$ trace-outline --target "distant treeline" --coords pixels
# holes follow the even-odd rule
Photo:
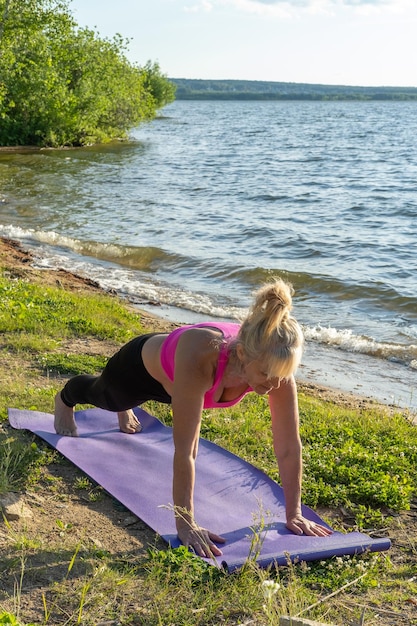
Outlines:
[[[315,84],[238,80],[213,80],[171,78],[169,79],[176,87],[176,99],[181,100],[191,99],[212,100],[328,100],[361,100],[365,101],[386,100],[417,100],[417,87],[371,87]]]

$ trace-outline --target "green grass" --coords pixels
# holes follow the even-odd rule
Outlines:
[[[47,340],[57,342],[67,338],[88,336],[100,339],[112,339],[124,343],[142,329],[139,317],[126,308],[122,307],[117,299],[102,295],[96,295],[92,298],[63,290],[57,287],[41,286],[22,280],[11,280],[1,276],[0,281],[0,329],[8,345],[20,350],[26,349],[39,351],[42,345],[50,346]],[[22,335],[24,341],[19,341]]]
[[[231,575],[212,567],[182,548],[162,550],[150,546],[146,556],[130,553],[114,555],[106,549],[106,538],[97,547],[86,528],[82,540],[75,521],[55,521],[56,542],[46,545],[36,536],[7,522],[0,529],[2,556],[0,564],[0,590],[4,581],[16,580],[13,593],[0,592],[0,624],[27,625],[26,598],[35,597],[38,608],[37,624],[83,624],[116,623],[121,625],[180,626],[255,624],[277,626],[280,615],[298,615],[342,625],[417,624],[411,607],[404,622],[399,619],[407,598],[417,597],[417,545],[411,536],[404,543],[404,558],[393,564],[389,552],[331,559],[321,562],[292,564],[269,570],[259,570],[253,557],[242,570]],[[107,359],[101,354],[70,348],[78,341],[107,343],[110,350],[144,330],[140,317],[115,297],[101,294],[84,295],[4,277],[0,279],[0,493],[45,487],[53,497],[64,497],[62,482],[42,471],[53,462],[60,462],[60,455],[31,435],[5,427],[8,406],[51,412],[55,393],[67,377],[81,372],[98,373]],[[352,411],[300,393],[301,432],[304,448],[303,502],[314,507],[344,508],[351,512],[353,528],[386,527],[396,521],[389,514],[409,509],[417,487],[417,431],[404,414],[372,410]],[[275,479],[280,480],[272,447],[268,408],[265,398],[251,395],[234,408],[204,412],[201,434],[258,466]],[[82,474],[74,479],[74,489],[85,491],[87,502],[106,496]],[[171,423],[170,408],[150,402],[147,407],[167,424]],[[260,511],[254,534],[254,555],[268,513]],[[399,616],[394,622],[376,616],[379,610],[391,610]],[[49,570],[48,583],[38,584]],[[59,568],[63,575],[53,577],[54,568]]]
[[[38,476],[38,470],[40,466],[53,456],[45,450],[39,448],[34,441],[30,442],[20,437],[13,437],[7,436],[3,433],[0,433],[0,443],[1,447],[0,462],[0,494],[22,490],[36,480]]]
[[[300,394],[300,430],[304,447],[303,503],[313,507],[320,506],[349,507],[359,512],[362,520],[365,506],[375,518],[374,511],[388,508],[392,511],[406,510],[417,491],[417,428],[401,414],[390,415],[375,411],[356,411],[343,408]],[[264,396],[247,396],[238,406],[219,412],[211,411],[202,424],[202,435],[254,463],[273,478],[280,480],[273,451],[268,404]]]
[[[79,374],[94,374],[103,369],[108,358],[101,356],[94,356],[83,354],[72,354],[46,353],[39,355],[38,360],[39,366],[43,368],[50,374],[73,376]]]
[[[416,494],[417,484],[417,428],[401,414],[390,415],[375,411],[362,412],[342,410],[335,410],[329,405],[318,405],[311,399],[304,398],[302,402],[302,421],[301,432],[305,447],[305,489],[308,494],[309,502],[313,507],[317,504],[339,506],[351,503],[376,509],[386,507],[394,511],[409,509],[410,499]]]

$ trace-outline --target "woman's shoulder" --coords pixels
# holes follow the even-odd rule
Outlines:
[[[184,336],[200,337],[202,341],[204,337],[208,338],[214,336],[218,336],[226,341],[233,337],[237,336],[240,326],[240,324],[232,322],[223,322],[212,321],[208,322],[205,322],[178,327],[168,335],[168,342],[175,341],[175,343]]]
[[[186,329],[181,335],[178,342],[178,348],[181,344],[190,347],[199,347],[197,348],[205,347],[218,350],[218,348],[223,342],[223,334],[221,330],[213,326],[201,326],[193,325]]]
[[[210,333],[220,337],[227,342],[229,339],[237,336],[240,328],[240,324],[233,322],[216,322],[206,322],[185,327],[183,332],[196,331],[196,334],[202,336],[210,336]]]

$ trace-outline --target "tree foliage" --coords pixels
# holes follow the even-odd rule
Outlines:
[[[174,99],[175,87],[161,72],[158,64],[147,63],[143,68],[130,63],[126,56],[128,41],[116,34],[112,39],[101,38],[95,30],[78,27],[70,12],[67,0],[0,0],[0,145],[28,145],[49,146],[84,145],[125,137],[128,130],[145,120],[152,119],[158,109]]]

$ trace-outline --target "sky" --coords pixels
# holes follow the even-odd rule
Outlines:
[[[112,37],[117,33],[130,40],[127,56],[131,62],[143,65],[149,60],[159,63],[162,72],[170,78],[229,79],[367,86],[417,86],[417,0],[72,0],[68,5],[78,25],[95,28],[101,37]]]

